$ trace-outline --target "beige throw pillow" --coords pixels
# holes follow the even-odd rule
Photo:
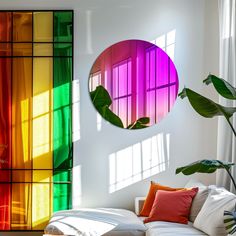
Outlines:
[[[225,236],[228,234],[227,233],[224,226],[223,219],[223,214],[225,210],[231,211],[235,208],[234,207],[236,200],[236,196],[233,194],[222,188],[215,188],[217,189],[212,189],[202,208],[196,218],[194,222],[194,227],[202,231],[211,236]]]
[[[194,222],[201,209],[207,198],[209,193],[209,191],[208,187],[199,187],[199,191],[198,192],[194,198],[192,204],[190,212],[189,219],[192,222]]]

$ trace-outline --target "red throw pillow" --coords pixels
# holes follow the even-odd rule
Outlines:
[[[166,186],[161,185],[152,181],[151,182],[151,183],[148,195],[147,196],[142,209],[139,215],[142,216],[148,217],[151,211],[155,197],[157,191],[161,190],[170,191],[175,191],[184,189],[182,188],[173,188]]]
[[[175,191],[165,191],[161,190],[157,191],[155,198],[149,217],[144,220],[144,223],[146,223],[154,221],[163,221],[174,222],[178,223],[187,224],[188,222],[189,215],[192,202],[193,199],[198,191],[198,188],[193,188],[189,190]]]

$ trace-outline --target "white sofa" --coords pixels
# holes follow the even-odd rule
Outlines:
[[[58,236],[64,235],[69,236],[97,236],[101,235],[108,236],[189,236],[193,235],[198,236],[206,235],[215,236],[226,236],[227,234],[224,228],[223,221],[223,210],[233,210],[234,205],[236,200],[236,196],[222,188],[218,189],[215,187],[204,187],[198,184],[201,190],[195,197],[191,207],[190,220],[188,225],[168,222],[158,221],[143,224],[143,218],[137,216],[139,213],[145,198],[135,198],[135,210],[136,214],[130,211],[122,209],[103,208],[95,209],[78,209],[58,212],[54,214],[45,230],[45,236],[57,235]],[[189,183],[186,187],[196,186],[196,183]],[[203,190],[207,188],[207,193]]]

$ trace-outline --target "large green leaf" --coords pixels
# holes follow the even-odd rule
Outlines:
[[[123,128],[123,124],[120,118],[114,113],[109,109],[109,107],[112,103],[112,100],[108,92],[104,87],[100,85],[101,86],[97,86],[95,90],[91,92],[90,93],[90,94],[93,104],[102,117],[111,123],[119,127]]]
[[[236,88],[233,87],[233,86],[223,79],[220,78],[214,75],[212,75],[210,74],[203,82],[208,85],[208,84],[212,83],[214,86],[216,90],[219,94],[225,98],[230,99],[236,100]]]
[[[212,173],[216,171],[218,169],[225,169],[229,170],[231,166],[235,165],[235,163],[223,162],[224,161],[214,160],[200,160],[186,166],[177,168],[176,170],[176,174],[182,173],[185,175],[190,175],[196,173]]]
[[[134,122],[129,125],[128,125],[127,129],[140,129],[149,127],[148,124],[150,122],[150,118],[148,117],[144,117],[140,118]]]
[[[112,101],[110,96],[108,92],[104,87],[100,85],[101,86],[97,86],[95,90],[91,92],[90,93],[91,98],[93,103],[96,108],[101,108],[99,107],[107,106],[109,107],[112,103]]]
[[[216,103],[213,101],[201,95],[190,89],[186,88],[184,88],[180,94],[179,92],[179,97],[183,98],[187,97],[194,110],[202,116],[207,118],[211,118],[217,116],[224,116],[229,124],[234,133],[235,137],[236,136],[236,132],[233,127],[233,126],[230,121],[230,119],[236,110],[236,107],[226,107]]]
[[[118,116],[110,110],[108,106],[104,106],[103,108],[102,106],[102,110],[100,109],[98,110],[99,112],[102,116],[102,117],[114,125],[115,125],[121,128],[124,128],[123,124],[119,116]]]

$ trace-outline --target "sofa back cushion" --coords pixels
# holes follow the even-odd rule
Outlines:
[[[196,194],[198,190],[198,188],[193,188],[193,189],[178,191],[168,191],[158,190],[156,194],[152,209],[151,210],[149,217],[144,220],[144,223],[146,223],[154,221],[163,221],[174,222],[178,223],[187,224],[189,216],[191,204],[192,204],[192,200]]]

